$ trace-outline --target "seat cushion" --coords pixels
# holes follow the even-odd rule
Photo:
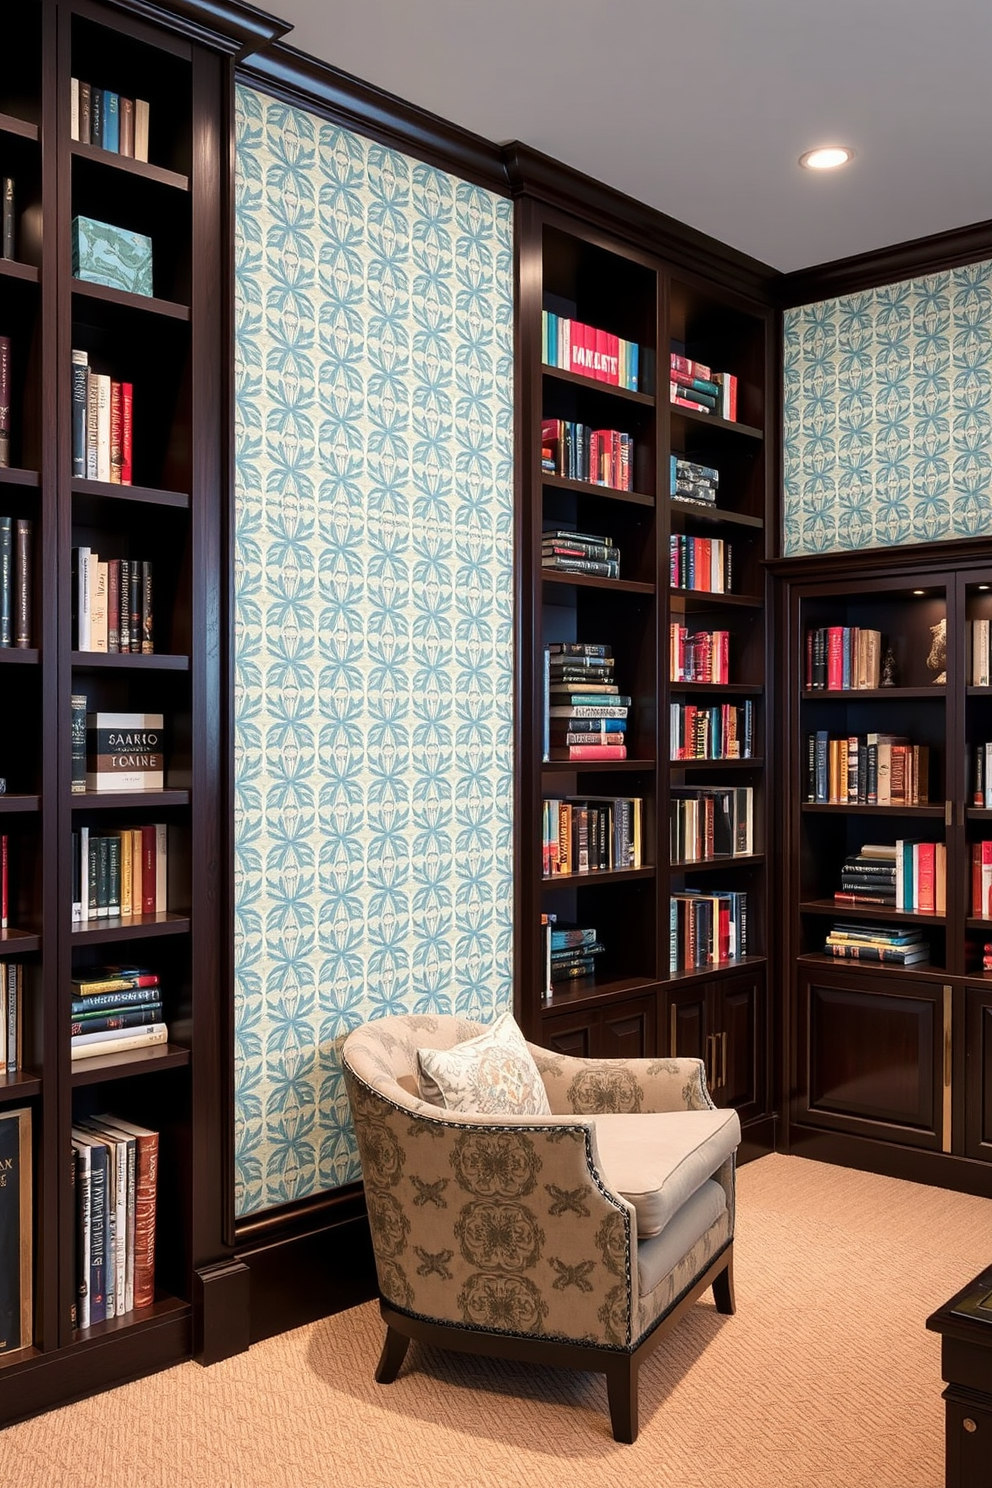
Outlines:
[[[740,1141],[740,1123],[735,1110],[703,1110],[656,1113],[631,1113],[596,1115],[595,1122],[601,1174],[610,1187],[634,1205],[639,1238],[658,1235],[695,1191],[733,1154]]]
[[[490,1115],[504,1114],[546,1116],[551,1112],[543,1081],[521,1031],[509,1013],[505,1013],[481,1034],[444,1050],[423,1048],[418,1050],[421,1098],[452,1111]]]

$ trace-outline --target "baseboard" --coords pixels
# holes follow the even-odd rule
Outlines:
[[[767,1155],[776,1150],[778,1131],[778,1118],[773,1114],[749,1123],[742,1128],[742,1138],[737,1154],[738,1166]]]
[[[825,1162],[992,1199],[992,1164],[948,1154],[929,1152],[854,1135],[831,1133],[804,1127],[793,1123],[790,1129],[788,1150],[794,1154]]]
[[[252,1343],[368,1301],[378,1294],[375,1268],[368,1222],[364,1214],[341,1220],[316,1215],[312,1228],[301,1228],[297,1223],[287,1234],[277,1234],[237,1250],[237,1260],[248,1268],[250,1308],[249,1338]]]

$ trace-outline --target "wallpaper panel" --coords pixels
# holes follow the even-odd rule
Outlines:
[[[241,1216],[356,1179],[359,1168],[335,1044],[342,1034],[377,1014],[440,1010],[487,1018],[510,1002],[512,943],[512,211],[508,201],[242,86],[237,93],[235,658],[236,1128],[237,1210]]]
[[[944,540],[984,534],[990,530],[992,473],[992,263],[985,262],[790,310],[784,320],[784,475],[783,550],[786,555]]]

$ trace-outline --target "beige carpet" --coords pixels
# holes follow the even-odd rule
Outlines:
[[[188,1364],[0,1432],[0,1484],[28,1488],[193,1488],[537,1488],[872,1488],[940,1488],[943,1482],[943,1416],[938,1338],[924,1330],[925,1316],[992,1260],[992,1202],[779,1155],[745,1166],[738,1175],[737,1316],[719,1317],[708,1294],[641,1371],[641,1433],[634,1446],[617,1446],[610,1436],[603,1379],[429,1352],[413,1344],[397,1383],[379,1388],[371,1379],[383,1332],[372,1303],[274,1339],[208,1370]]]

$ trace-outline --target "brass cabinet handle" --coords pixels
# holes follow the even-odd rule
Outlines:
[[[942,1150],[948,1154],[952,1148],[952,988],[946,984],[943,989],[943,1091],[942,1114]]]
[[[721,1033],[722,1049],[721,1076],[720,1082],[721,1088],[726,1087],[727,1081],[727,1058],[728,1036],[726,1030]]]

